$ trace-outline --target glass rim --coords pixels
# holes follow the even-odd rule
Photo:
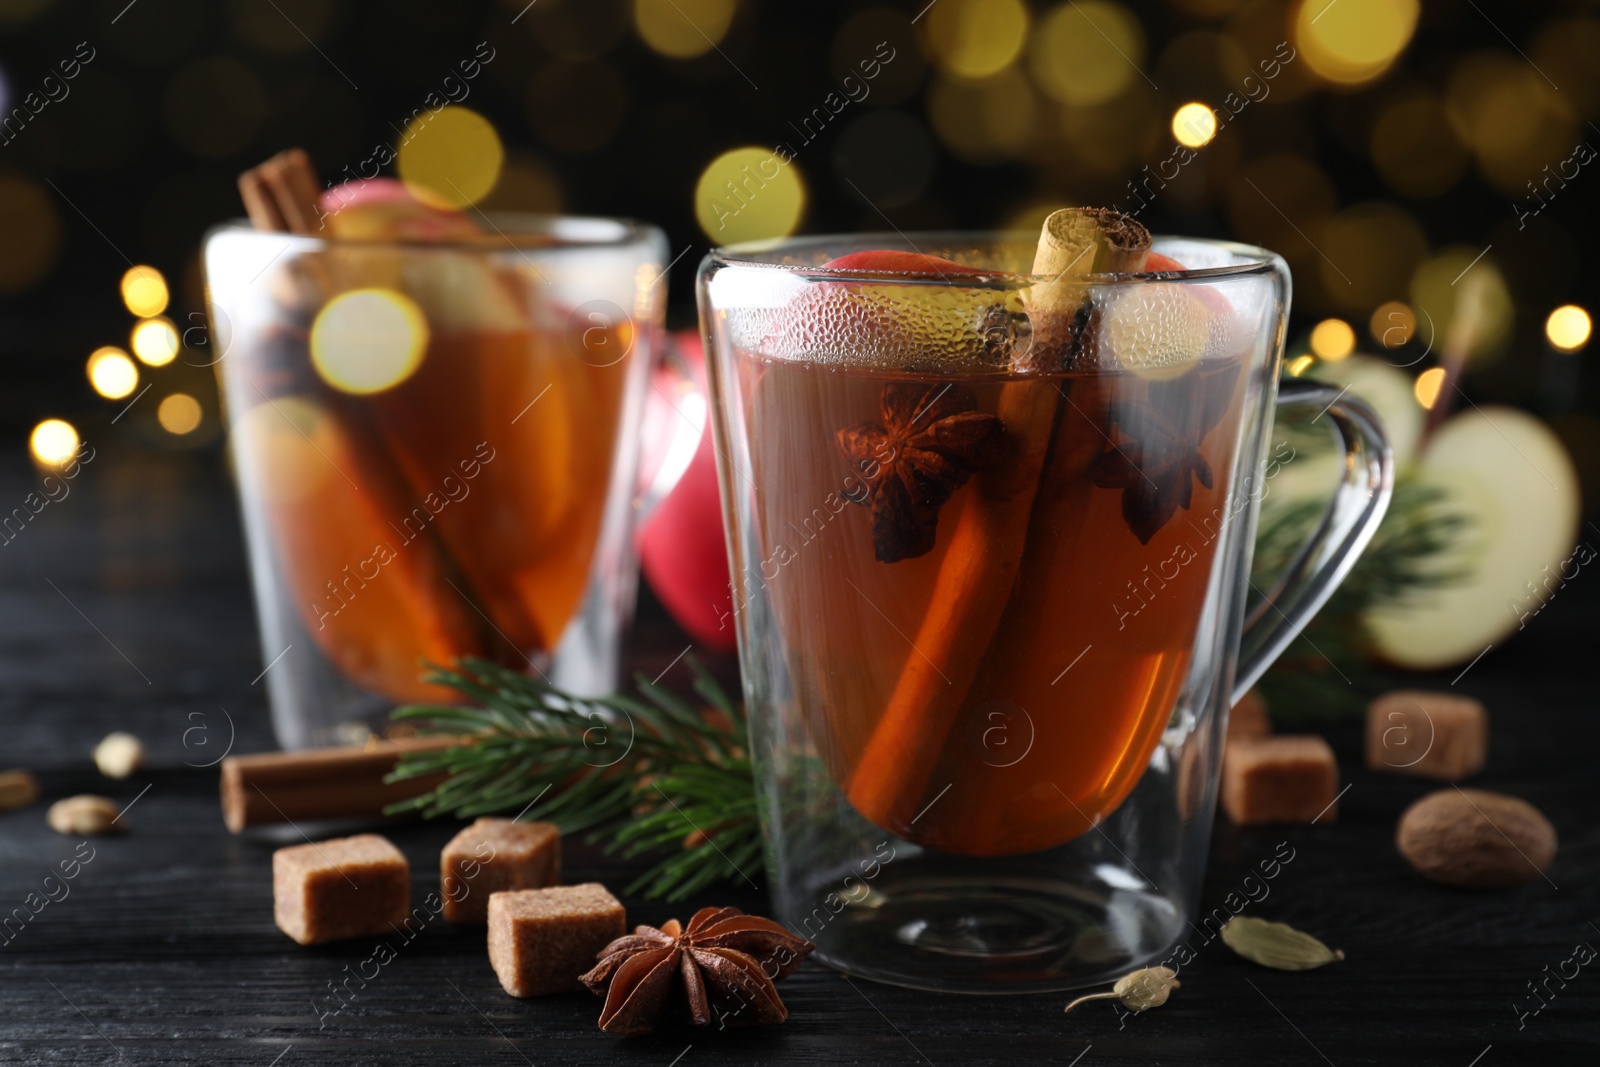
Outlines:
[[[342,248],[377,250],[488,252],[553,252],[632,247],[666,239],[663,231],[652,223],[628,217],[578,215],[544,212],[509,211],[475,212],[492,228],[473,238],[438,238],[337,239],[313,234],[256,229],[248,219],[235,217],[208,229],[202,243],[207,245],[215,238],[241,236],[289,241],[309,251]]]
[[[1060,275],[1041,275],[1028,272],[981,270],[955,277],[935,269],[922,271],[910,270],[845,269],[759,259],[755,255],[818,247],[830,243],[848,242],[866,248],[889,248],[920,253],[920,244],[939,246],[941,242],[996,245],[1013,242],[1026,248],[1037,242],[1037,236],[1027,231],[1008,230],[934,231],[810,235],[736,243],[710,249],[700,270],[715,268],[748,268],[804,277],[807,281],[847,281],[875,283],[969,284],[973,286],[1007,285],[1024,286],[1057,280]],[[1077,277],[1098,285],[1222,280],[1276,273],[1287,266],[1280,255],[1259,246],[1221,239],[1160,234],[1154,236],[1153,246],[1165,242],[1179,241],[1229,251],[1247,262],[1175,271],[1113,272],[1084,274]]]

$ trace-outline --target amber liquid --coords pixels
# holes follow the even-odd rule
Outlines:
[[[970,620],[943,663],[915,645],[949,587],[950,554],[973,547],[958,534],[965,509],[988,507],[1016,487],[1005,465],[976,474],[942,506],[931,551],[896,562],[879,561],[858,472],[837,441],[839,429],[880,418],[885,387],[907,376],[741,356],[739,372],[749,425],[758,559],[742,560],[741,598],[765,594],[786,649],[793,700],[832,779],[866,817],[900,837],[955,853],[997,856],[1033,852],[1073,840],[1115,809],[1140,780],[1186,679],[1228,507],[1244,386],[1238,360],[1207,361],[1167,380],[1104,372],[961,380],[981,412],[996,413],[1022,398],[1054,413],[1048,454],[1012,557],[966,559],[967,568],[1004,584],[991,617]],[[937,671],[910,724],[884,725],[904,671]],[[1142,469],[1136,478],[1106,455],[1119,451]],[[887,781],[893,787],[868,807],[859,798]],[[1203,461],[1209,487],[1194,472],[1194,456]],[[924,378],[919,382],[937,390],[947,380]],[[1173,505],[1160,523],[1160,498]]]
[[[460,695],[419,681],[423,660],[442,665],[461,655],[481,656],[522,669],[551,652],[580,606],[608,496],[627,361],[597,367],[577,357],[562,334],[519,330],[434,333],[415,372],[383,392],[355,396],[330,386],[312,370],[303,335],[286,330],[235,356],[245,359],[244,415],[236,420],[234,444],[251,521],[264,522],[294,609],[322,653],[352,682],[395,701],[453,701]],[[618,335],[607,339],[625,350],[630,339]]]

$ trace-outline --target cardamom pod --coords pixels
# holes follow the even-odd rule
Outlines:
[[[117,825],[119,810],[115,802],[107,798],[93,795],[80,795],[57,801],[48,809],[46,817],[48,825],[59,834],[70,836],[96,836],[114,832],[121,828]]]
[[[1156,966],[1135,971],[1118,979],[1111,992],[1084,995],[1071,1002],[1063,1010],[1069,1013],[1082,1003],[1094,1000],[1107,999],[1117,999],[1134,1012],[1141,1012],[1165,1003],[1168,999],[1172,990],[1181,987],[1175,971],[1164,966]]]
[[[0,812],[26,807],[37,801],[39,794],[38,781],[32,772],[25,769],[0,771]]]
[[[1284,924],[1247,916],[1235,916],[1221,928],[1221,936],[1224,943],[1237,954],[1260,965],[1279,970],[1297,971],[1313,969],[1344,958],[1343,951],[1330,949],[1318,939]]]

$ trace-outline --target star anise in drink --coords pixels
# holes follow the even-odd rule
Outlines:
[[[788,1013],[772,983],[787,976],[815,947],[811,942],[794,935],[772,920],[745,914],[735,907],[712,908],[698,910],[685,928],[674,918],[659,928],[643,925],[601,949],[599,963],[579,980],[592,991],[606,998],[599,1021],[601,1030],[627,1036],[649,1034],[672,1013],[686,1013],[690,1022],[703,1028],[718,1020],[720,1027],[783,1023]]]
[[[845,494],[854,502],[871,508],[874,551],[877,561],[890,563],[927,554],[936,541],[938,511],[971,476],[996,461],[1004,448],[1004,427],[998,417],[976,411],[976,398],[970,389],[953,383],[892,382],[883,388],[880,419],[850,426],[837,432],[837,443],[865,484],[858,493]]]
[[[1201,448],[1205,437],[1215,428],[1230,405],[1239,371],[1237,364],[1218,370],[1200,368],[1174,379],[1150,382],[1144,402],[1126,402],[1114,416],[1118,437],[1123,438],[1097,459],[1090,473],[1097,487],[1122,489],[1122,512],[1129,529],[1146,545],[1180,508],[1191,507],[1194,480],[1207,489],[1213,488],[1214,474]]]

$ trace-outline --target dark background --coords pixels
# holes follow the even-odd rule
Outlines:
[[[1295,5],[1267,0],[1179,0],[1117,8],[1137,26],[1117,92],[1098,104],[1070,105],[1050,94],[1048,20],[1060,6],[1034,2],[1020,55],[996,76],[974,82],[949,73],[921,0],[913,4],[653,2],[715,32],[718,10],[733,9],[726,32],[700,56],[679,60],[655,52],[635,26],[635,5],[611,0],[356,3],[318,0],[0,0],[0,94],[12,108],[84,40],[96,53],[69,88],[0,149],[0,442],[17,458],[38,418],[64,416],[95,441],[144,448],[217,449],[215,390],[203,348],[143,376],[161,393],[185,389],[204,405],[202,428],[179,439],[160,431],[151,402],[109,427],[121,404],[97,399],[83,374],[87,355],[102,344],[126,345],[131,324],[116,285],[130,262],[157,266],[174,290],[168,315],[197,347],[204,339],[197,247],[207,227],[239,213],[235,176],[284,146],[304,145],[327,181],[395,138],[408,117],[483,40],[496,50],[463,103],[492,120],[509,161],[486,205],[636,216],[661,224],[681,258],[671,276],[672,324],[692,323],[692,267],[712,242],[695,221],[694,184],[711,159],[729,148],[799,143],[792,130],[880,40],[896,50],[862,102],[849,104],[793,162],[807,190],[800,232],[1033,225],[1051,205],[1132,202],[1127,184],[1172,154],[1172,111],[1191,99],[1217,107],[1293,33]],[[1544,317],[1559,303],[1597,304],[1587,166],[1535,216],[1533,190],[1586,140],[1598,145],[1600,16],[1587,4],[1425,4],[1411,42],[1387,70],[1357,85],[1336,86],[1319,77],[1302,49],[1142,213],[1154,231],[1236,237],[1282,251],[1295,271],[1294,336],[1328,314],[1351,321],[1363,350],[1379,347],[1367,319],[1383,300],[1412,301],[1411,278],[1429,258],[1453,252],[1502,278],[1514,305],[1504,336],[1473,361],[1465,386],[1476,402],[1502,400],[1540,409],[1569,443],[1593,500],[1600,438],[1593,369],[1560,365],[1543,342]],[[1109,28],[1116,13],[1091,4],[1084,15]]]

